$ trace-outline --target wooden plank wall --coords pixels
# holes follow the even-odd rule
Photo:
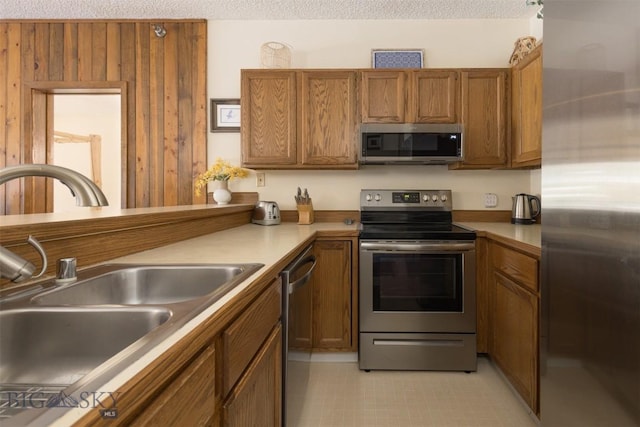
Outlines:
[[[47,133],[41,125],[47,116],[47,97],[41,94],[76,88],[124,88],[123,111],[127,112],[123,120],[123,201],[110,201],[111,205],[130,208],[181,205],[206,202],[205,195],[195,196],[193,186],[195,176],[206,168],[207,115],[206,110],[206,66],[207,40],[205,20],[133,21],[0,21],[0,167],[25,163],[41,163],[48,160]],[[0,187],[0,214],[40,213],[47,210],[47,189],[42,178],[11,181]],[[167,31],[165,38],[156,38],[151,23],[163,24]]]

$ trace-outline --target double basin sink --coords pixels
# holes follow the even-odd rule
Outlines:
[[[43,411],[63,392],[65,397],[98,387],[112,378],[199,314],[263,266],[258,264],[144,265],[106,264],[81,271],[76,282],[61,285],[52,279],[21,295],[0,299],[0,423],[8,422],[17,425],[28,423],[36,417],[45,415]],[[34,409],[25,404],[25,400],[16,402],[6,401],[35,389],[45,400],[44,408]],[[46,400],[47,393],[51,394],[51,400]]]

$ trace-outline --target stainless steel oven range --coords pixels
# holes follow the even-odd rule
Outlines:
[[[360,198],[361,218],[360,244],[359,347],[359,365],[362,370],[448,370],[476,371],[476,345],[475,232],[452,223],[452,195],[450,190],[361,190]]]

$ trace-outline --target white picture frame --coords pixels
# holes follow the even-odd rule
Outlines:
[[[239,132],[240,130],[241,113],[240,106],[240,99],[211,99],[211,132]]]

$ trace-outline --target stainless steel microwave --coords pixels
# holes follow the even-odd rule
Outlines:
[[[360,129],[361,139],[360,155],[359,160],[360,164],[446,164],[463,160],[463,126],[459,124],[362,124]]]

